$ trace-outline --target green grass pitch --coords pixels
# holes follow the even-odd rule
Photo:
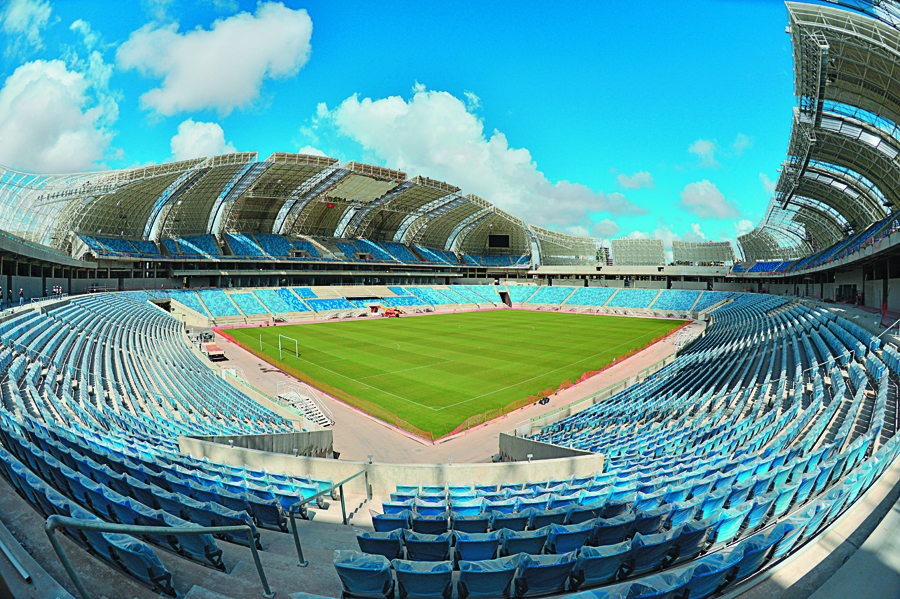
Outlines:
[[[387,422],[396,423],[394,415],[437,438],[454,430],[471,416],[505,407],[547,388],[556,389],[566,378],[574,382],[587,370],[599,370],[614,359],[680,326],[684,321],[515,310],[439,314],[395,319],[367,318],[350,321],[235,329],[227,332],[257,351],[262,334],[262,352],[278,362],[279,358],[279,334],[298,341],[300,357],[294,355],[294,342],[282,339],[284,370]]]

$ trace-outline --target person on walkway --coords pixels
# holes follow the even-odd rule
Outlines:
[[[12,307],[13,297],[13,293],[12,288],[11,286],[8,290],[7,301],[7,308],[11,308]]]
[[[19,306],[23,306],[25,301],[25,296],[23,288],[20,288],[19,295]]]

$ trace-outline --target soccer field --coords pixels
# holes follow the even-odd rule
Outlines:
[[[282,337],[282,369],[340,399],[395,425],[397,417],[436,438],[451,432],[471,416],[500,409],[549,388],[556,390],[567,378],[574,383],[585,371],[599,370],[614,359],[680,326],[684,321],[532,311],[498,310],[430,315],[397,319],[371,318],[348,321],[237,329],[226,331],[256,351],[262,335],[262,351],[274,362],[279,362],[279,335],[297,340],[300,357],[294,355],[294,343]]]

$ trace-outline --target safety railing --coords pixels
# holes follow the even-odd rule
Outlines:
[[[136,535],[148,535],[160,533],[177,536],[184,535],[219,534],[245,532],[263,588],[263,597],[271,599],[276,595],[270,588],[260,559],[251,527],[246,525],[207,527],[175,527],[143,526],[116,524],[95,520],[78,519],[56,515],[51,515],[47,520],[44,527],[46,533],[55,552],[82,599],[92,599],[72,566],[55,533],[58,528]]]
[[[307,504],[319,498],[331,493],[336,489],[339,489],[342,514],[342,521],[345,527],[348,523],[346,511],[345,497],[343,489],[344,484],[362,475],[366,476],[365,486],[367,498],[371,498],[369,491],[367,469],[364,469],[316,494],[302,500],[292,505],[288,510],[291,524],[291,528],[298,556],[298,567],[304,567],[308,566],[308,561],[304,559],[299,534],[296,523],[295,512]]]

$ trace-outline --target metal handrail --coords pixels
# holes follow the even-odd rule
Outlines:
[[[82,599],[92,599],[71,564],[55,534],[58,528],[74,529],[134,535],[164,533],[168,535],[191,535],[245,532],[264,591],[263,598],[272,599],[276,593],[271,591],[257,550],[251,527],[247,525],[207,527],[180,527],[140,526],[108,523],[100,520],[88,520],[52,515],[47,518],[44,528],[52,546],[65,570],[73,582]]]
[[[366,480],[365,485],[367,498],[371,498],[369,494],[368,473],[367,468],[333,485],[329,488],[302,500],[292,505],[288,509],[288,513],[290,518],[292,531],[298,556],[298,567],[304,567],[308,566],[308,561],[304,559],[295,517],[295,511],[307,504],[329,493],[339,488],[341,505],[343,526],[348,524],[343,487],[344,484],[356,478],[361,475],[366,475]]]

